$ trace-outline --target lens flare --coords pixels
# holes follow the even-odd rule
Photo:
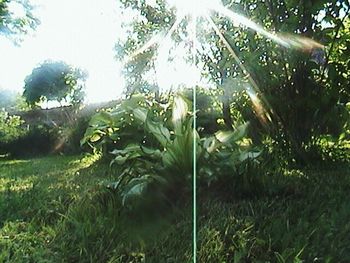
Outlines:
[[[133,59],[138,55],[146,51],[155,45],[159,45],[159,49],[158,56],[155,63],[155,70],[157,77],[158,83],[165,78],[172,78],[167,74],[163,73],[168,64],[171,57],[172,41],[172,36],[181,24],[184,19],[186,22],[187,39],[183,39],[179,42],[188,42],[192,44],[183,46],[189,46],[193,64],[196,65],[198,50],[198,31],[197,29],[199,21],[207,21],[214,34],[218,35],[221,41],[229,52],[234,60],[241,70],[250,84],[246,90],[252,101],[256,113],[263,124],[271,120],[269,113],[273,113],[272,109],[264,98],[257,84],[251,76],[221,31],[212,18],[213,13],[226,18],[235,26],[244,27],[254,30],[259,34],[270,39],[278,44],[287,48],[303,49],[308,50],[323,46],[310,39],[286,36],[280,35],[266,30],[253,21],[224,6],[220,0],[165,0],[170,8],[175,9],[175,21],[168,33],[164,34],[164,32],[157,34],[131,55],[128,62]],[[196,262],[196,197],[196,161],[197,155],[196,144],[196,84],[193,87],[193,139],[193,212],[193,248],[194,262]],[[180,119],[186,109],[183,107],[178,107],[182,109],[178,112],[174,112],[174,121]],[[264,107],[268,107],[268,112]],[[152,1],[154,5],[157,2]]]
[[[170,6],[175,8],[177,12],[177,14],[182,14],[190,16],[197,17],[205,15],[212,10],[214,10],[217,6],[221,6],[222,4],[220,0],[168,0],[166,1]]]
[[[311,52],[316,49],[323,49],[322,45],[311,39],[289,34],[279,34],[266,30],[262,27],[250,19],[224,6],[220,0],[165,0],[169,7],[174,10],[176,20],[171,26],[167,33],[163,31],[154,35],[147,42],[128,57],[124,62],[126,64],[131,62],[139,55],[147,51],[153,47],[158,46],[157,57],[154,64],[155,68],[157,83],[169,87],[172,85],[166,85],[164,79],[166,74],[164,70],[168,68],[171,57],[171,51],[174,47],[172,37],[184,20],[187,27],[183,30],[187,31],[187,38],[181,40],[191,44],[189,45],[183,44],[184,49],[190,49],[188,53],[191,54],[193,64],[196,64],[197,54],[201,52],[198,49],[199,44],[198,31],[199,26],[204,27],[206,23],[202,23],[206,20],[213,31],[217,34],[249,81],[253,88],[259,93],[257,85],[236,54],[212,18],[214,13],[231,21],[234,26],[251,29],[282,46],[288,48],[296,49],[306,52]],[[186,52],[182,52],[184,62],[186,56]],[[157,3],[153,1],[153,6]],[[206,43],[199,43],[203,45]]]

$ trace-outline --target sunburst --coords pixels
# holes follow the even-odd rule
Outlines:
[[[282,35],[266,30],[255,22],[223,5],[221,0],[166,0],[170,9],[174,9],[175,19],[167,33],[163,32],[155,35],[141,47],[128,57],[125,63],[130,63],[139,55],[148,50],[156,45],[158,46],[158,55],[156,59],[155,66],[156,75],[160,72],[166,61],[169,57],[169,51],[172,40],[172,36],[185,20],[187,27],[186,29],[188,37],[186,41],[192,43],[190,46],[194,66],[199,52],[198,48],[199,38],[197,28],[199,21],[203,24],[203,21],[207,23],[211,31],[218,36],[223,45],[224,45],[248,81],[250,85],[247,85],[246,90],[252,101],[253,106],[257,115],[264,124],[272,119],[263,106],[262,99],[264,103],[269,109],[272,114],[273,112],[262,95],[257,84],[251,76],[239,57],[231,46],[223,33],[215,23],[213,17],[215,15],[226,18],[235,26],[244,28],[248,28],[286,48],[310,50],[317,48],[323,48],[322,45],[308,38],[289,35]],[[193,169],[193,206],[194,210],[193,217],[193,248],[194,262],[196,262],[196,151],[196,142],[194,142],[193,155],[194,162]],[[193,83],[193,114],[196,115],[196,83]],[[194,132],[196,134],[196,116],[194,116]]]
[[[227,49],[241,70],[257,93],[259,93],[258,86],[252,78],[242,62],[236,54],[223,33],[215,23],[212,17],[215,15],[227,18],[235,26],[252,29],[261,35],[287,48],[310,50],[314,48],[322,48],[322,45],[308,38],[289,35],[282,35],[265,30],[264,28],[248,18],[224,6],[220,0],[165,0],[169,8],[174,10],[175,20],[167,32],[163,31],[155,35],[141,47],[128,56],[124,62],[126,64],[131,62],[139,55],[158,45],[158,54],[154,62],[157,82],[159,83],[160,76],[164,75],[163,71],[169,56],[172,41],[172,37],[179,28],[183,21],[186,21],[187,27],[185,29],[189,38],[185,41],[192,44],[186,46],[191,48],[190,52],[194,62],[200,52],[198,49],[198,36],[197,27],[199,21],[204,22],[206,21],[213,33],[219,36],[220,40]]]

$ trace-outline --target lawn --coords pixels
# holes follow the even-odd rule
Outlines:
[[[112,193],[104,187],[103,183],[111,179],[112,173],[109,166],[98,161],[96,157],[67,156],[57,156],[24,160],[0,161],[0,262],[176,262],[191,262],[192,242],[191,200],[184,201],[172,210],[167,218],[150,223],[146,220],[138,224],[121,216],[119,203]],[[257,196],[225,198],[216,193],[200,195],[198,211],[198,262],[350,262],[350,195],[350,183],[349,170],[345,168],[289,170],[269,182],[269,191],[263,191]]]
[[[169,258],[169,262],[183,262],[185,257],[190,258],[191,246],[191,223],[190,218],[185,219],[187,213],[174,210],[174,214],[181,220],[170,227],[169,222],[174,222],[174,216],[170,217],[165,224],[163,219],[158,228],[149,223],[141,229],[128,221],[128,226],[118,213],[118,203],[114,202],[112,193],[104,190],[103,183],[112,179],[109,165],[97,161],[96,156],[88,157],[74,156],[70,157],[59,156],[22,160],[0,161],[0,262],[144,262],[145,252],[152,262],[162,262],[164,258]],[[165,233],[159,241],[160,232]],[[147,241],[147,247],[142,239]],[[157,236],[151,237],[156,232]]]
[[[0,233],[0,262],[45,262],[50,254],[49,246],[55,237],[56,233],[55,227],[62,219],[70,204],[79,198],[89,185],[96,183],[98,175],[88,171],[88,167],[92,164],[93,159],[86,158],[81,160],[77,157],[64,157],[61,156],[24,160],[1,161],[0,166],[0,224],[1,228]]]

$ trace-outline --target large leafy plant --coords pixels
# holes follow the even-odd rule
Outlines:
[[[257,147],[253,147],[251,141],[246,136],[249,123],[246,123],[239,126],[233,131],[218,131],[212,136],[206,138],[202,138],[202,143],[203,147],[199,173],[201,179],[200,181],[202,185],[206,183],[206,187],[211,187],[212,185],[217,188],[222,192],[228,192],[230,195],[239,193],[240,194],[255,194],[258,187],[262,187],[264,170],[262,166],[261,149]]]
[[[124,205],[131,203],[138,197],[150,192],[154,195],[161,195],[167,199],[177,196],[176,192],[185,191],[191,176],[193,157],[193,136],[200,137],[192,128],[192,116],[188,109],[188,102],[181,96],[174,96],[166,103],[162,103],[155,100],[148,100],[142,95],[133,95],[132,97],[124,101],[116,108],[109,111],[103,111],[98,113],[91,119],[90,124],[81,142],[83,144],[88,143],[97,150],[101,150],[105,156],[111,160],[110,165],[116,168],[118,175],[117,180],[109,185],[120,193]],[[154,185],[162,186],[155,189]]]
[[[117,175],[116,179],[107,185],[119,193],[124,206],[134,206],[142,202],[142,206],[150,200],[149,204],[154,204],[155,200],[165,200],[171,203],[190,190],[193,173],[193,161],[195,157],[199,165],[198,177],[202,186],[207,186],[214,182],[223,181],[228,178],[232,181],[236,181],[248,189],[250,184],[255,183],[256,177],[249,177],[250,168],[258,163],[259,151],[251,148],[251,142],[246,138],[246,130],[249,124],[243,124],[233,131],[218,131],[213,135],[200,138],[199,134],[193,128],[193,113],[189,111],[191,102],[180,95],[171,96],[166,103],[157,101],[138,94],[131,97],[121,102],[119,106],[111,110],[99,112],[93,117],[81,143],[91,145],[96,150],[102,152],[104,157],[109,160],[111,166]],[[197,145],[197,153],[193,155],[194,141]]]

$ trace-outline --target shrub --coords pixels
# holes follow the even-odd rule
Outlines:
[[[27,157],[32,156],[49,154],[54,152],[55,145],[57,141],[58,132],[58,128],[53,128],[41,125],[36,125],[34,126],[28,126],[26,130],[20,133],[20,135],[5,142],[1,145],[1,149],[12,157]]]
[[[199,170],[201,185],[208,185],[215,181],[220,180],[223,176],[233,181],[238,185],[243,182],[247,192],[251,189],[250,184],[258,188],[258,174],[254,174],[252,167],[259,165],[256,158],[261,154],[257,150],[252,151],[249,143],[241,146],[246,133],[247,124],[241,126],[234,131],[219,131],[213,136],[208,136],[201,139],[197,131],[193,131],[193,117],[189,109],[189,101],[180,95],[171,96],[166,104],[155,100],[151,100],[141,95],[134,95],[129,99],[122,102],[117,108],[106,111],[102,111],[93,116],[81,144],[90,144],[94,149],[103,153],[115,168],[117,176],[116,181],[110,183],[109,187],[117,191],[121,197],[123,205],[129,207],[144,207],[147,203],[151,204],[156,200],[163,200],[171,203],[190,192],[193,173],[193,142],[196,138],[197,148],[196,158],[202,169]]]
[[[92,150],[89,147],[80,145],[80,141],[83,137],[85,132],[89,125],[89,121],[92,115],[86,116],[79,116],[73,121],[66,124],[59,128],[58,136],[57,141],[58,141],[57,146],[55,150],[56,153],[73,154],[79,154],[85,151]]]
[[[23,120],[18,116],[11,116],[4,110],[0,110],[0,150],[1,148],[1,144],[5,144],[22,136],[25,132],[21,129],[21,125],[23,124]]]

